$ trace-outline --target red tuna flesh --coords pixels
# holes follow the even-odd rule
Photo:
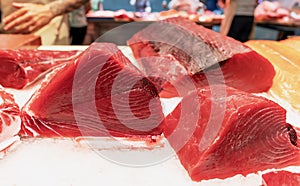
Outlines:
[[[262,175],[263,181],[263,186],[299,186],[300,184],[300,174],[298,173],[294,173],[286,171],[273,171],[275,172],[270,172]]]
[[[23,110],[23,123],[21,132],[23,135],[55,137],[56,136],[70,137],[85,136],[100,136],[113,135],[117,136],[136,135],[160,134],[161,132],[158,126],[163,119],[163,115],[160,102],[156,88],[121,52],[116,45],[108,43],[93,43],[86,51],[73,62],[66,65],[43,83],[41,88],[31,99],[26,105]]]
[[[4,87],[19,89],[21,89],[27,85],[31,83],[43,73],[55,66],[56,66],[62,63],[68,62],[77,56],[82,52],[78,51],[50,51],[46,50],[26,49],[17,49],[15,50],[0,50],[0,84]]]
[[[233,88],[218,85],[214,86],[200,88],[183,98],[181,103],[165,119],[163,123],[165,134],[169,142],[176,152],[182,164],[188,172],[192,180],[197,181],[206,180],[216,178],[224,179],[239,174],[245,175],[270,168],[281,168],[293,165],[300,166],[300,157],[299,140],[295,130],[290,124],[286,123],[286,111],[277,104],[271,101]],[[195,107],[198,103],[200,108]],[[192,108],[188,108],[190,104]]]
[[[161,97],[171,97],[178,96],[173,88],[177,83],[184,84],[179,82],[182,75],[188,75],[192,77],[197,87],[210,84],[225,84],[232,87],[249,92],[255,93],[267,91],[272,85],[273,78],[275,74],[274,68],[269,61],[254,51],[243,44],[230,38],[205,28],[192,22],[182,18],[172,18],[151,25],[134,35],[128,42],[140,66],[147,75],[157,74],[155,80],[164,78],[164,83],[158,82],[162,87]],[[174,69],[183,69],[182,73],[174,75]],[[156,68],[163,69],[165,70],[156,70]]]
[[[224,84],[224,83],[228,86],[241,90],[252,93],[266,92],[271,88],[275,74],[274,68],[273,67],[268,60],[263,57],[256,52],[252,51],[246,53],[236,54],[224,62],[220,63],[220,69],[219,66],[213,68],[207,69],[192,76],[193,79],[198,87],[205,85],[216,84]]]
[[[194,89],[195,89],[194,81],[188,76],[185,68],[176,60],[171,59],[163,57],[155,56],[151,56],[153,57],[142,58],[138,60],[140,66],[140,70],[150,78],[155,84],[158,90],[160,90],[159,95],[164,98],[170,98],[179,96],[181,97]]]
[[[169,58],[157,56],[142,58],[138,60],[141,70],[150,77],[157,86],[158,89],[161,89],[159,95],[164,98],[169,97],[183,96],[194,90],[194,87],[200,87],[217,84],[224,84],[231,87],[248,92],[255,93],[268,91],[272,85],[273,79],[275,72],[273,66],[264,58],[254,51],[243,54],[237,54],[226,61],[190,76],[184,67],[176,60]],[[185,93],[180,95],[177,89],[185,89]]]
[[[6,92],[5,91],[1,86],[0,89],[0,154],[2,154],[15,142],[19,140],[18,134],[21,127],[21,122],[19,108],[17,104],[16,104],[12,95]]]
[[[215,64],[231,57],[235,54],[248,52],[252,50],[240,42],[220,34],[197,24],[184,18],[178,17],[174,18],[171,18],[158,22],[152,24],[135,34],[132,38],[128,40],[128,44],[131,48],[136,59],[144,57],[155,56],[168,56],[170,55],[182,63],[190,74],[194,74]]]

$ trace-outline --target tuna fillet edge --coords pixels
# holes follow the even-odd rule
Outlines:
[[[208,180],[215,178],[223,179],[239,174],[245,175],[272,168],[283,168],[289,166],[300,166],[300,160],[299,135],[296,131],[290,124],[286,123],[286,111],[276,103],[261,97],[255,96],[242,91],[231,88],[218,85],[216,86],[204,87],[193,92],[183,98],[181,103],[164,120],[164,124],[165,135],[171,145],[175,150],[182,164],[194,181]],[[195,101],[199,104],[199,108],[186,112],[183,105],[192,105]],[[197,119],[195,121],[195,115],[197,115]],[[186,139],[185,136],[191,136]]]
[[[69,63],[49,76],[40,89],[34,95],[22,110],[22,114],[23,122],[21,134],[32,136],[43,136],[52,137],[59,136],[66,137],[89,136],[107,136],[153,135],[160,134],[159,125],[163,118],[161,106],[157,91],[154,85],[136,68],[132,64],[121,52],[116,45],[108,43],[93,43],[83,54],[71,63]]]

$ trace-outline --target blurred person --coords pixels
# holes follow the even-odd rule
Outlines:
[[[205,2],[207,9],[208,10],[213,11],[219,9],[218,4],[217,6],[218,0],[206,0]]]
[[[219,6],[224,9],[224,18],[221,23],[220,32],[221,34],[226,35],[235,39],[239,41],[244,42],[248,40],[252,32],[254,24],[254,11],[257,4],[257,0],[219,0],[218,3]]]
[[[133,6],[135,6],[136,12],[151,12],[151,5],[150,0],[130,0],[130,4]]]
[[[0,9],[0,25],[2,21],[2,12],[1,8]],[[0,7],[1,7],[1,0],[0,1]]]
[[[202,3],[198,0],[171,0],[169,3],[169,9],[173,9],[178,11],[182,11],[194,13],[198,12],[200,9],[204,7],[203,3]]]
[[[296,2],[299,2],[299,0],[279,0],[275,1],[262,1],[256,8],[254,14],[256,20],[258,21],[262,21],[279,20],[277,19],[289,21],[291,17],[291,10],[293,6],[294,6]],[[295,35],[295,30],[286,30],[284,31],[280,31],[278,35],[277,40],[282,40],[287,38],[292,35]]]
[[[260,20],[261,20],[280,19],[285,17],[289,17],[290,13],[290,9],[294,2],[296,1],[290,0],[281,0],[280,2],[278,1],[264,1],[259,4],[256,8],[254,13],[255,19]],[[284,3],[287,2],[288,4]]]
[[[167,0],[162,0],[162,10],[168,10],[168,4]]]
[[[8,33],[21,34],[33,34],[41,36],[42,42],[43,45],[64,44],[69,44],[69,32],[68,17],[66,13],[71,12],[90,0],[55,0],[57,1],[49,0],[16,0],[12,2],[11,0],[1,0],[2,19],[2,23],[4,26],[4,31]]]
[[[91,7],[91,9],[94,11],[98,11],[98,10],[102,11],[103,9],[103,4],[104,0],[90,0],[91,2],[90,1]]]
[[[70,32],[70,35],[71,45],[82,45],[87,31],[87,27],[88,23],[87,22],[86,13],[91,9],[91,5],[90,3],[86,3],[86,4],[75,10],[69,13]]]
[[[218,5],[218,0],[206,0],[205,3],[207,10],[211,11],[216,14],[219,15],[223,14],[223,9],[221,9]]]

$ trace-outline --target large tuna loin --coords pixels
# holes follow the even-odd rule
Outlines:
[[[183,64],[187,69],[189,73],[193,74],[212,66],[217,63],[225,60],[231,57],[235,54],[244,53],[251,51],[248,47],[244,45],[240,42],[228,37],[222,35],[204,27],[196,24],[193,22],[181,17],[176,17],[163,20],[149,25],[149,26],[135,34],[132,38],[127,41],[132,50],[135,58],[140,59],[138,58],[153,56],[166,56],[171,55]]]
[[[160,134],[161,132],[158,126],[163,118],[160,101],[155,86],[146,78],[142,74],[121,52],[114,44],[106,43],[94,43],[78,58],[74,62],[67,64],[61,69],[52,74],[42,85],[41,89],[37,92],[25,106],[22,112],[23,122],[21,134],[33,136],[45,136],[50,137],[61,136],[66,137],[89,136],[103,136],[112,135],[116,136]]]
[[[0,50],[0,84],[4,87],[20,89],[30,84],[36,80],[40,75],[55,66],[68,62],[77,56],[82,52],[78,51],[56,51],[29,49],[19,49],[13,50],[9,49],[7,50]]]
[[[184,68],[186,70],[185,74],[191,76],[194,80],[196,86],[201,86],[209,84],[225,84],[232,87],[249,92],[262,92],[266,91],[271,87],[273,78],[275,74],[274,68],[269,61],[242,43],[196,24],[186,19],[178,17],[168,19],[154,23],[135,34],[128,42],[138,63],[143,69],[148,68],[146,73],[152,75],[151,69],[156,69],[159,64],[159,69],[164,69],[164,74],[156,74],[156,76],[164,77],[170,84],[176,84],[179,77],[174,80],[172,69]],[[161,87],[170,95],[171,90],[166,86]],[[157,63],[157,58],[166,58],[166,60],[160,60],[161,64]],[[166,76],[165,74],[170,74],[170,77]],[[166,70],[168,66],[170,70]],[[177,96],[175,92],[173,96]],[[178,67],[179,64],[183,67]],[[170,63],[172,61],[175,63]]]
[[[15,142],[19,141],[19,137],[18,135],[21,125],[21,121],[20,117],[19,108],[17,104],[16,104],[12,95],[4,91],[4,90],[1,86],[0,89],[0,158],[4,155],[6,151],[10,149],[10,148]]]
[[[245,175],[270,168],[281,168],[293,165],[300,165],[300,155],[299,140],[296,131],[290,124],[286,123],[286,111],[277,104],[269,100],[246,93],[229,87],[225,88],[221,86],[212,86],[203,88],[193,92],[186,96],[173,112],[168,115],[164,122],[165,134],[171,146],[175,149],[182,164],[188,172],[192,180],[197,181],[219,178],[223,179],[239,174]],[[191,108],[187,105],[192,105],[196,103],[200,105],[199,109]]]

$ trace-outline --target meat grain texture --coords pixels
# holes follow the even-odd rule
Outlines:
[[[128,42],[138,63],[147,75],[156,76],[155,81],[162,89],[160,95],[163,97],[173,97],[179,95],[173,87],[181,87],[181,78],[185,79],[187,78],[182,76],[188,76],[194,83],[198,87],[214,84],[225,84],[232,87],[252,93],[266,92],[272,85],[272,81],[275,74],[274,68],[269,61],[242,43],[206,28],[184,18],[177,17],[171,18],[155,23],[136,33]],[[173,69],[182,69],[179,73]],[[156,68],[165,70],[160,72]],[[190,90],[186,88],[186,93]]]
[[[21,123],[19,106],[15,103],[13,95],[5,91],[4,87],[0,87],[0,158],[5,155],[6,151],[8,151],[15,143],[19,141],[19,137],[18,134],[21,127]]]
[[[263,181],[263,186],[296,186],[300,185],[300,174],[298,173],[294,173],[286,171],[280,170],[282,171],[275,171],[266,173],[262,175]]]
[[[146,135],[153,135],[162,134],[159,125],[163,118],[162,109],[156,88],[122,53],[115,44],[105,43],[94,43],[80,56],[77,59],[54,72],[42,85],[42,86],[32,97],[22,110],[23,123],[21,133],[23,135],[47,137],[67,137],[90,136],[109,136]]]
[[[66,62],[49,74],[39,89],[21,110],[22,125],[19,135],[29,137],[73,137],[88,136],[97,137],[101,136],[136,137],[159,135],[165,136],[176,153],[181,163],[193,181],[202,181],[216,178],[225,179],[239,174],[246,175],[260,171],[273,168],[277,169],[289,166],[299,166],[300,162],[299,135],[298,129],[286,122],[286,111],[276,103],[267,99],[250,94],[268,91],[272,84],[275,73],[274,68],[268,60],[244,44],[219,34],[181,18],[172,18],[154,24],[138,33],[128,42],[140,66],[141,71],[134,66],[113,43],[94,43],[80,55]],[[13,131],[9,129],[10,121],[20,117],[16,103],[5,101],[11,106],[4,106],[14,110],[10,114],[11,120],[6,119],[1,130],[9,133],[1,132],[0,141],[17,137],[20,125],[14,124]],[[164,118],[161,106],[160,97],[174,97],[181,96],[182,100],[179,104],[169,115]]]
[[[267,99],[250,94],[233,88],[218,85],[198,89],[182,99],[181,103],[165,119],[163,124],[166,137],[173,148],[178,151],[177,154],[182,164],[188,172],[192,180],[197,181],[207,180],[215,178],[219,178],[224,179],[238,174],[247,175],[247,174],[274,168],[283,168],[289,166],[300,166],[300,160],[299,135],[296,131],[290,124],[286,123],[286,111],[276,103]],[[193,108],[192,111],[184,112],[187,104],[191,105],[195,102],[200,105],[198,109]],[[198,114],[197,120],[193,117]]]
[[[0,50],[0,84],[4,87],[17,89],[21,89],[33,83],[41,75],[61,64],[69,62],[79,55],[82,51],[56,51],[52,50],[22,49],[8,49],[6,50]]]

